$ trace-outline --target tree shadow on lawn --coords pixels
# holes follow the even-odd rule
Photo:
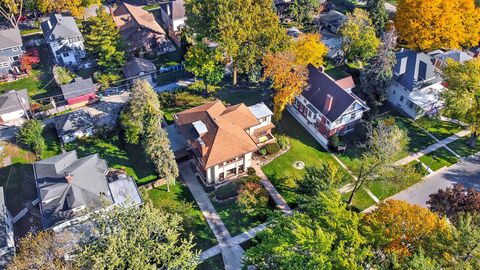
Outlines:
[[[7,207],[13,216],[17,215],[21,210],[29,205],[37,196],[33,172],[33,168],[31,164],[25,164],[18,163],[0,168],[0,184],[4,189]]]

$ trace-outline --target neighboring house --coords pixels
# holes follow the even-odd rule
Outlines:
[[[223,105],[221,101],[215,101],[183,111],[174,115],[175,128],[184,138],[192,157],[190,161],[192,166],[196,168],[198,177],[208,185],[217,184],[223,181],[240,175],[246,172],[251,165],[252,154],[260,147],[267,143],[275,141],[271,131],[274,126],[271,122],[272,112],[262,103],[247,108],[243,103],[227,107]],[[182,140],[175,139],[176,143],[184,144]],[[179,134],[169,134],[170,138]]]
[[[52,14],[48,20],[41,23],[41,29],[42,29],[45,41],[49,46],[55,63],[64,66],[77,66],[85,56],[84,39],[73,17],[69,16],[63,16],[60,14]]]
[[[326,13],[322,13],[318,18],[319,26],[319,31],[326,29],[332,32],[333,33],[338,33],[338,32],[343,24],[346,20],[347,17],[343,14],[335,10],[330,11]]]
[[[70,151],[41,161],[35,162],[33,167],[39,203],[43,230],[52,229],[56,231],[79,224],[88,219],[88,215],[93,212],[104,208],[114,204],[126,206],[137,205],[143,203],[135,183],[131,177],[127,177],[107,178],[108,168],[107,162],[100,158],[98,154],[94,154],[78,159],[76,151]],[[123,204],[127,201],[131,202],[128,204]]]
[[[0,123],[16,120],[29,116],[27,114],[30,107],[27,90],[24,89],[16,91],[14,90],[6,92],[0,95]]]
[[[0,30],[0,77],[9,73],[12,71],[19,73],[20,71],[18,67],[20,64],[20,59],[24,52],[22,48],[23,44],[20,32],[18,28],[5,28]]]
[[[55,119],[55,126],[57,133],[58,137],[62,140],[63,143],[68,143],[74,141],[78,138],[86,137],[90,136],[94,134],[94,124],[92,119],[88,112],[83,110],[79,110],[70,113],[58,116]]]
[[[168,22],[166,23],[170,24],[166,27],[172,27],[172,29],[176,32],[180,31],[185,25],[186,17],[184,4],[184,0],[171,0],[161,4],[160,5],[162,9],[166,14],[169,18]]]
[[[329,138],[335,134],[341,135],[353,130],[355,124],[359,122],[365,112],[369,109],[364,101],[355,95],[351,90],[353,80],[346,78],[336,81],[328,75],[321,69],[318,69],[312,65],[308,65],[308,86],[300,95],[296,97],[292,105],[288,109],[292,114],[323,146],[327,146]]]
[[[342,39],[340,38],[332,37],[334,38],[323,39],[322,37],[322,41],[328,49],[327,57],[331,59],[336,59],[340,58],[340,59],[344,57],[344,52],[342,46]]]
[[[0,268],[3,269],[6,267],[15,254],[15,246],[13,228],[12,217],[9,211],[6,206],[4,193],[4,189],[0,185]]]
[[[128,43],[128,51],[141,54],[147,52],[164,53],[176,50],[168,39],[165,31],[158,23],[153,15],[141,7],[131,5],[123,2],[120,6],[111,12],[113,19],[121,34],[123,39]]]
[[[449,59],[455,62],[462,63],[473,59],[473,57],[468,54],[467,53],[457,49],[452,49],[454,50],[446,51],[446,52],[439,50],[434,51],[427,54],[429,56],[433,58],[432,61],[434,62],[434,66],[439,69],[440,69],[444,68],[447,64],[447,60]]]
[[[141,80],[147,80],[153,87],[156,77],[156,69],[155,64],[148,60],[142,58],[132,57],[125,65],[123,68],[123,71],[125,78],[131,81]]]
[[[426,114],[436,114],[443,105],[440,97],[444,89],[441,78],[436,69],[430,57],[424,53],[419,53],[406,49],[396,53],[396,64],[394,68],[394,74],[395,82],[387,89],[389,102],[401,110],[413,119],[416,119]]]
[[[302,33],[298,28],[294,27],[291,27],[287,29],[287,35],[295,39],[297,39],[301,34],[302,36]]]
[[[69,106],[78,107],[85,105],[92,100],[96,99],[96,86],[93,82],[91,78],[84,79],[80,77],[76,77],[73,82],[60,86],[64,99],[68,102]]]
[[[480,58],[480,46],[476,46],[478,47],[474,47],[467,50],[467,53],[471,56],[475,58]]]

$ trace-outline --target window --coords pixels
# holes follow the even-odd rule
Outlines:
[[[393,93],[394,96],[396,94],[396,90],[394,90]]]
[[[408,100],[407,99],[407,103],[406,103],[409,108],[413,109],[415,105],[412,101]]]
[[[68,57],[69,55],[68,51],[67,53],[63,53],[63,55],[64,57]]]
[[[312,117],[312,113],[309,109],[308,112],[308,117]]]
[[[19,48],[17,47],[13,47],[12,50],[14,51],[18,51]]]
[[[403,95],[400,97],[400,101],[403,102],[404,100],[404,96]]]

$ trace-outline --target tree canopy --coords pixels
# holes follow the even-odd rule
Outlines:
[[[81,17],[85,12],[85,8],[95,4],[99,5],[102,2],[99,0],[36,0],[36,5],[39,11],[43,13],[53,13],[51,12],[60,13],[65,11],[69,11],[73,16],[77,17]]]
[[[11,24],[12,27],[17,27],[23,11],[24,5],[24,0],[0,0],[0,15]]]
[[[389,18],[388,12],[385,6],[385,0],[367,0],[367,4],[366,2],[365,8],[368,12],[369,16],[372,21],[372,23],[375,28],[378,35],[380,36],[384,31]]]
[[[324,64],[324,58],[328,52],[328,48],[320,41],[322,37],[318,34],[307,33],[299,36],[298,39],[293,42],[291,51],[292,50],[295,56],[296,63],[300,65],[305,67],[309,64],[311,64],[318,68]]]
[[[198,43],[188,48],[188,50],[185,56],[185,69],[190,72],[191,72],[197,77],[202,79],[205,83],[206,93],[208,88],[208,84],[216,85],[216,84],[220,83],[225,73],[225,66],[223,57],[222,52],[215,48],[209,47],[203,43]]]
[[[470,141],[468,142],[471,147],[474,147],[480,134],[480,58],[462,63],[448,61],[448,65],[443,70],[443,79],[447,87],[444,93],[445,106],[444,113],[446,115],[459,120],[469,125],[472,132]]]
[[[295,0],[289,4],[287,12],[289,17],[290,17],[295,21],[305,24],[309,24],[313,22],[314,16],[315,11],[319,10],[321,6],[320,1],[316,0]]]
[[[29,147],[34,151],[38,158],[41,158],[43,152],[45,148],[45,141],[42,135],[43,129],[43,123],[39,120],[33,120],[33,119],[25,122],[20,129],[16,137],[19,142]]]
[[[395,25],[398,31],[401,43],[412,49],[431,50],[443,48],[449,48],[472,47],[478,45],[480,38],[480,13],[479,8],[475,6],[474,0],[459,0],[455,1],[447,0],[399,0],[397,4],[397,10],[395,18]]]
[[[189,29],[199,41],[205,40],[218,45],[220,50],[224,52],[228,62],[232,65],[233,75],[233,83],[236,84],[237,80],[237,71],[243,74],[247,74],[256,68],[265,54],[277,51],[285,47],[288,39],[286,32],[280,25],[278,17],[272,8],[273,4],[272,0],[213,0],[209,1],[197,0],[185,0],[185,6],[187,19],[186,23]]]
[[[447,187],[445,190],[441,189],[436,193],[430,194],[430,198],[427,203],[429,206],[430,210],[442,216],[445,216],[454,221],[460,214],[465,213],[473,213],[477,212],[480,213],[480,192],[472,188],[466,189],[462,184],[458,183],[451,187]]]

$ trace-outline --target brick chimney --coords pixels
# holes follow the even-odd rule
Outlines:
[[[65,172],[64,175],[65,178],[69,184],[71,184],[73,180],[73,175],[69,172]]]
[[[323,110],[325,112],[329,112],[331,110],[333,102],[333,97],[329,94],[328,93],[326,99],[325,104]]]

